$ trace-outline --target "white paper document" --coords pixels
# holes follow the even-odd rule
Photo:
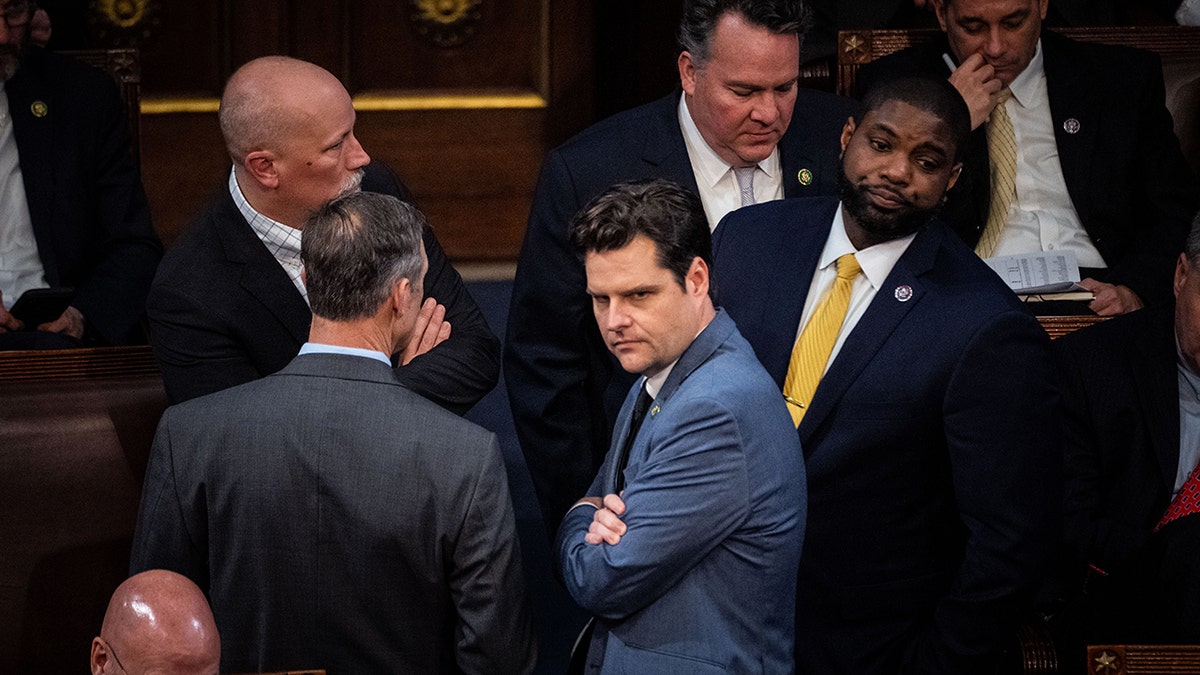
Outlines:
[[[1046,294],[1085,290],[1076,283],[1081,280],[1077,259],[1073,251],[1062,252],[1041,252],[1026,254],[994,257],[983,260],[1005,281],[1014,292],[1022,295],[1031,294]]]

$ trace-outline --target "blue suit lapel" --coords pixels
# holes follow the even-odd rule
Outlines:
[[[680,357],[657,395],[640,428],[629,455],[629,466],[634,466],[644,460],[649,450],[649,440],[658,414],[671,405],[671,398],[685,380],[699,367],[710,359],[720,346],[729,339],[735,328],[734,321],[722,310],[718,309],[715,317],[710,323],[693,341]],[[640,388],[634,386],[627,396],[618,418],[616,438],[610,449],[610,457],[619,454],[619,449],[623,447],[631,426],[632,410]],[[606,489],[610,490],[615,486],[618,467],[614,460],[606,476]]]
[[[845,342],[818,386],[810,409],[806,414],[799,428],[802,445],[807,448],[808,440],[903,320],[920,302],[927,290],[921,276],[931,268],[946,232],[945,228],[926,225],[917,235],[907,250],[900,258]],[[902,302],[896,298],[895,288],[906,285],[913,291],[910,298]]]
[[[781,391],[790,360],[805,302],[821,252],[827,239],[838,204],[837,199],[828,199],[823,202],[809,202],[815,208],[791,211],[805,216],[803,220],[775,230],[781,236],[770,249],[777,257],[763,268],[773,270],[764,292],[764,300],[758,322],[766,329],[759,332],[761,336],[758,357]]]
[[[678,118],[678,103],[681,92],[678,90],[673,94],[659,100],[655,121],[661,128],[660,132],[647,134],[642,152],[642,159],[651,166],[658,168],[658,175],[667,177],[693,192],[698,192],[698,188]]]

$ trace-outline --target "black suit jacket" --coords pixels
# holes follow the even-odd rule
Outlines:
[[[313,354],[299,356],[278,374],[167,409],[159,426],[149,462],[131,558],[131,572],[163,567],[187,575],[208,594],[221,636],[222,672],[259,672],[321,667],[331,673],[524,673],[533,669],[534,647],[512,508],[503,460],[494,434],[453,415],[399,385],[394,371],[378,361],[356,356]]]
[[[806,462],[809,510],[799,574],[795,659],[800,673],[987,673],[999,668],[1000,650],[1023,610],[1028,609],[1056,538],[1060,488],[1059,434],[1047,336],[1002,282],[940,222],[927,223],[899,259],[825,373],[798,431]],[[834,198],[777,201],[737,210],[723,220],[714,237],[715,274],[720,303],[733,319],[781,390],[809,289],[838,204]]]
[[[115,84],[109,76],[70,58],[30,46],[16,75],[5,86],[35,238],[49,285],[76,287],[77,294],[72,304],[85,316],[88,337],[106,344],[121,344],[143,338],[139,323],[145,311],[146,296],[163,250],[154,232],[140,176],[130,153],[128,130]]]
[[[1126,315],[1061,338],[1055,345],[1064,400],[1066,441],[1065,538],[1069,560],[1067,591],[1072,601],[1068,618],[1080,624],[1067,628],[1081,631],[1079,644],[1104,642],[1192,642],[1200,638],[1200,628],[1194,621],[1200,611],[1200,562],[1200,541],[1196,533],[1196,516],[1176,521],[1154,534],[1153,529],[1170,502],[1179,460],[1180,427],[1173,303]],[[1171,609],[1192,606],[1192,623],[1177,621]],[[1180,563],[1190,565],[1190,573],[1180,574]]]
[[[516,428],[551,537],[569,506],[585,493],[609,446],[613,422],[634,377],[624,372],[602,342],[587,294],[584,267],[569,247],[568,232],[573,215],[586,203],[615,183],[644,178],[668,178],[693,191],[698,190],[677,115],[680,93],[676,92],[659,100],[619,114],[591,127],[548,154],[540,175],[514,283],[505,350],[505,375]],[[851,100],[820,92],[800,90],[788,131],[780,142],[785,197],[836,193],[841,128],[857,108]],[[797,175],[804,168],[812,173],[812,184],[803,185]]]
[[[1074,41],[1047,30],[1042,33],[1043,59],[1053,126],[1064,180],[1083,227],[1110,268],[1101,280],[1128,286],[1147,303],[1170,297],[1171,271],[1197,208],[1200,186],[1182,154],[1165,101],[1161,63],[1156,54],[1132,48]],[[986,131],[982,126],[972,134],[962,175],[942,212],[942,217],[971,248],[979,242],[990,206],[990,184]],[[861,68],[859,83],[864,90],[876,81],[914,73],[949,76],[941,55],[950,51],[944,35],[931,43],[892,54]],[[1067,133],[1068,119],[1077,121],[1077,133]]]
[[[160,364],[169,400],[176,403],[265,376],[286,366],[307,339],[312,313],[294,284],[242,216],[225,187],[167,254],[152,287],[148,304],[152,343]],[[430,229],[426,228],[423,239],[430,266],[424,280],[425,293],[446,307],[446,319],[452,326],[451,338],[396,371],[402,384],[461,415],[492,389],[498,378],[499,344]],[[365,190],[407,197],[384,166],[371,163],[362,184]]]

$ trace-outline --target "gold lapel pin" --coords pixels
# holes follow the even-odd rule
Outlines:
[[[799,183],[803,186],[809,186],[813,181],[813,175],[812,171],[806,168],[804,168],[799,170],[797,176]]]
[[[35,100],[30,106],[31,113],[36,117],[40,118],[45,117],[48,113],[48,107],[46,103],[40,100]]]

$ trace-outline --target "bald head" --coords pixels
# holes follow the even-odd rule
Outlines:
[[[166,570],[151,570],[131,577],[119,586],[110,600],[99,637],[93,640],[91,652],[91,671],[93,675],[128,672],[158,672],[179,675],[216,675],[219,669],[220,641],[211,610],[201,590],[186,577]]]
[[[269,56],[253,60],[239,68],[227,82],[220,105],[219,122],[229,151],[235,163],[242,164],[247,154],[255,150],[278,150],[298,126],[305,124],[313,114],[311,103],[314,99],[350,99],[344,88],[331,73],[314,64],[285,56]]]

